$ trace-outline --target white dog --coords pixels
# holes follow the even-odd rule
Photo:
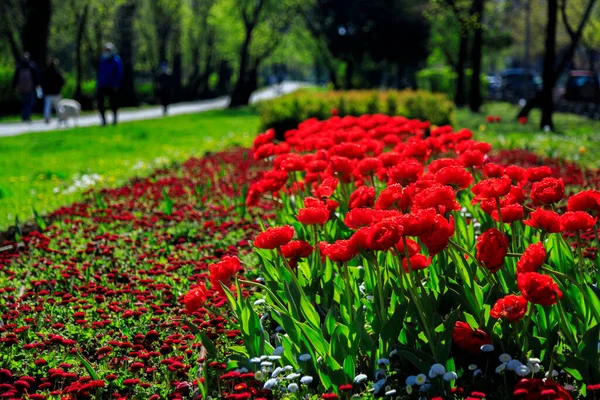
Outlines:
[[[57,110],[58,122],[59,126],[64,123],[65,126],[67,126],[67,122],[69,118],[75,118],[75,125],[77,125],[79,116],[81,109],[80,103],[74,100],[68,99],[63,99],[57,102]]]

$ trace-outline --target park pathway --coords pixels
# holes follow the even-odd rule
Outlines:
[[[50,124],[46,124],[42,121],[35,121],[31,123],[4,123],[0,124],[0,137],[16,136],[35,132],[39,132],[59,130],[67,130],[73,128],[73,120],[68,121],[69,127],[58,127],[56,119],[53,119]],[[183,103],[179,103],[169,106],[169,116],[195,113],[226,108],[229,103],[229,97],[225,96],[214,99]],[[253,93],[250,102],[252,103],[270,99],[292,92],[308,84],[302,82],[286,81],[280,86],[271,86],[260,89]],[[157,106],[139,109],[127,110],[119,111],[119,123],[133,121],[153,119],[162,117],[162,107]],[[98,113],[80,116],[78,123],[78,127],[95,126],[100,125],[101,121],[100,117]],[[112,123],[112,113],[107,111],[107,121]]]

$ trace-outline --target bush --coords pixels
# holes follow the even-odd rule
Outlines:
[[[433,125],[447,125],[453,122],[454,105],[446,96],[425,91],[414,91],[410,90],[396,91],[349,91],[345,92],[335,91],[321,92],[303,89],[279,98],[263,102],[257,105],[263,129],[273,128],[280,135],[287,130],[296,128],[300,122],[310,118],[327,119],[335,109],[340,116],[350,115],[357,116],[364,114],[372,114],[379,113],[389,115],[401,115],[411,118],[431,121]]]

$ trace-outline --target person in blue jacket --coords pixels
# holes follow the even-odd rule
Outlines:
[[[113,124],[117,125],[118,96],[118,92],[123,76],[123,64],[117,53],[116,48],[113,44],[109,42],[105,46],[102,57],[99,64],[97,75],[97,100],[103,126],[106,126],[105,107],[105,100],[108,96],[110,107],[114,114]]]

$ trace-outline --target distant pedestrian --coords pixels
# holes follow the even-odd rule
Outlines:
[[[58,59],[54,58],[48,62],[47,66],[42,75],[41,84],[44,95],[44,105],[43,114],[45,123],[49,124],[52,113],[52,108],[56,111],[58,102],[61,98],[61,90],[64,84],[64,79],[58,68]]]
[[[113,44],[109,42],[105,46],[101,60],[98,68],[97,79],[97,99],[103,127],[106,125],[105,108],[105,99],[108,97],[111,109],[114,115],[113,125],[117,125],[118,97],[118,92],[123,76],[123,65],[121,60],[117,53],[116,48]]]
[[[159,71],[156,77],[156,94],[159,99],[161,104],[163,108],[163,115],[167,116],[168,107],[171,101],[172,83],[172,78],[170,70],[167,63],[163,62],[160,67]]]
[[[29,53],[25,52],[15,71],[13,79],[13,87],[18,92],[22,105],[21,117],[23,121],[30,122],[31,120],[31,115],[35,100],[36,90],[40,95],[41,98],[40,77],[37,65],[32,61]]]

